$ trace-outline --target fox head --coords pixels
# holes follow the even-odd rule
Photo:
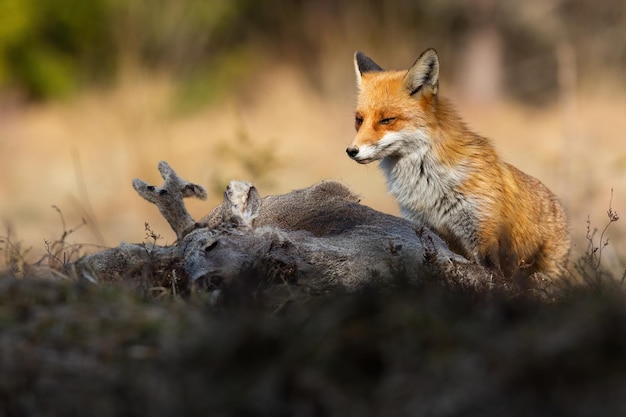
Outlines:
[[[425,50],[407,71],[385,71],[370,58],[360,52],[356,52],[354,59],[358,94],[355,120],[356,136],[346,151],[349,157],[360,163],[368,163],[392,155],[410,151],[417,137],[426,135],[425,128],[433,117],[430,110],[438,94],[439,62],[437,53],[433,48]]]

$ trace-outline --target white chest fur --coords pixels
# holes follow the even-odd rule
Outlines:
[[[440,233],[453,235],[469,252],[473,254],[477,241],[478,220],[475,206],[470,199],[459,191],[459,187],[467,177],[467,173],[463,167],[450,167],[440,162],[436,157],[427,139],[418,135],[414,136],[412,142],[404,144],[404,152],[398,153],[385,157],[381,161],[380,166],[387,178],[389,191],[396,199],[404,217],[417,222],[423,223]]]

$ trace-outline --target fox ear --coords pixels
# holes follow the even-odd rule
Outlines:
[[[436,95],[438,91],[439,73],[439,61],[437,52],[432,47],[423,52],[408,71],[404,78],[404,84],[411,96],[419,92],[428,97]]]
[[[357,84],[360,87],[362,79],[362,74],[369,72],[378,72],[384,70],[370,58],[361,52],[357,51],[354,56],[354,61]]]

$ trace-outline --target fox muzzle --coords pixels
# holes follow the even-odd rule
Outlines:
[[[359,149],[356,147],[348,147],[346,150],[347,155],[351,158],[355,158],[359,152]]]

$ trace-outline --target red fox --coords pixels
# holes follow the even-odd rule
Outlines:
[[[354,54],[358,94],[355,118],[356,136],[346,151],[349,157],[363,165],[380,159],[380,166],[386,176],[389,190],[398,202],[403,217],[427,225],[445,239],[453,250],[478,263],[498,271],[507,277],[523,278],[537,272],[548,278],[556,278],[564,273],[570,242],[565,212],[555,195],[541,182],[500,159],[490,141],[469,130],[448,101],[439,96],[439,57],[434,49],[425,50],[408,71],[386,71],[361,52]]]

